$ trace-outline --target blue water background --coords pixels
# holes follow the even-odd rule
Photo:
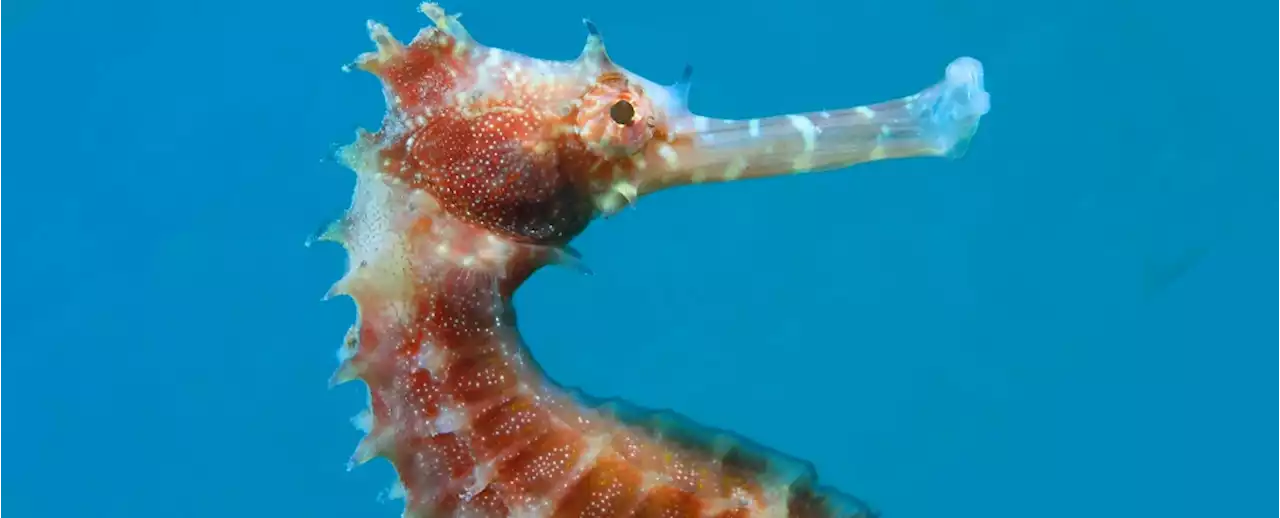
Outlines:
[[[824,480],[869,500],[888,517],[1270,517],[1272,311],[1276,175],[1271,168],[1270,75],[1270,10],[1242,2],[818,1],[513,2],[454,0],[446,3],[484,43],[548,58],[572,59],[584,43],[583,15],[597,22],[616,61],[659,82],[675,81],[686,62],[695,66],[692,107],[704,115],[740,117],[848,106],[905,95],[936,81],[951,58],[969,54],[984,61],[995,106],[965,159],[883,162],[842,172],[672,191],[591,229],[578,242],[596,276],[549,269],[535,278],[516,299],[525,332],[544,368],[566,384],[680,412],[814,462]],[[364,405],[359,387],[325,390],[337,347],[354,314],[350,301],[318,302],[343,269],[339,247],[302,248],[304,237],[345,208],[354,176],[330,160],[335,147],[381,119],[383,102],[373,77],[338,69],[369,46],[363,21],[374,17],[408,39],[426,22],[412,1],[25,2],[4,3],[9,175],[2,231],[10,238],[2,401],[9,439],[3,493],[13,517],[398,516],[399,504],[377,502],[392,478],[386,464],[344,471],[359,434],[345,421]]]

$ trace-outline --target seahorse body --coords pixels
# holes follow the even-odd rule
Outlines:
[[[714,120],[691,114],[684,105],[688,82],[663,87],[613,64],[592,24],[582,56],[571,62],[545,61],[481,45],[438,6],[426,3],[421,10],[435,23],[404,45],[380,25],[368,24],[377,51],[362,55],[355,65],[381,78],[389,110],[378,133],[361,132],[340,156],[358,175],[351,208],[320,237],[341,243],[348,252],[349,270],[330,292],[354,297],[359,314],[340,351],[334,384],[359,379],[368,384],[370,407],[357,421],[368,431],[351,458],[356,465],[381,456],[395,465],[409,516],[552,516],[664,518],[844,517],[870,514],[856,499],[819,486],[809,465],[670,414],[649,412],[619,402],[591,404],[551,383],[528,354],[517,331],[510,298],[538,267],[577,260],[566,244],[594,218],[634,202],[638,197],[670,186],[836,168],[883,158],[956,154],[971,135],[988,104],[977,62],[966,57],[951,64],[946,80],[918,94],[868,107],[739,121]]]

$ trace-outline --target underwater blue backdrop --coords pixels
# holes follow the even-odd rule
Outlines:
[[[984,61],[994,104],[966,158],[879,163],[829,174],[677,190],[647,199],[634,210],[595,225],[576,243],[597,275],[544,270],[516,298],[525,333],[543,367],[566,385],[677,411],[816,463],[823,480],[868,500],[889,518],[978,517],[1270,516],[1270,383],[1277,350],[1270,331],[1276,173],[1272,173],[1270,109],[1269,4],[1135,1],[1023,2],[1009,0],[559,1],[449,0],[480,42],[546,58],[573,58],[586,38],[579,19],[593,18],[618,63],[660,82],[675,81],[686,62],[695,67],[692,104],[699,113],[730,118],[863,104],[911,93],[939,79],[950,59],[969,54]],[[392,479],[386,463],[344,471],[359,434],[345,421],[365,404],[359,386],[325,390],[339,342],[354,316],[351,301],[318,301],[344,267],[338,246],[302,247],[305,237],[346,208],[354,176],[331,160],[334,150],[383,116],[375,78],[338,69],[369,48],[363,21],[378,18],[407,40],[426,22],[412,0],[187,2],[163,0],[108,2],[22,0],[3,4],[3,45],[9,80],[8,193],[2,214],[10,252],[3,406],[10,425],[5,500],[13,517],[398,516],[401,503],[377,501]]]

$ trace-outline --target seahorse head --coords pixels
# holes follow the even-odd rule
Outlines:
[[[378,51],[362,56],[357,64],[381,78],[388,99],[390,123],[367,146],[377,150],[382,172],[414,189],[426,191],[453,215],[521,242],[561,245],[580,233],[595,216],[622,208],[636,197],[635,173],[653,160],[656,142],[669,138],[669,121],[684,108],[671,87],[658,85],[615,65],[606,54],[598,31],[588,22],[588,40],[579,58],[569,61],[542,60],[479,44],[462,27],[455,16],[447,16],[431,3],[422,7],[436,26],[420,32],[410,44],[399,44],[382,25],[370,25]]]
[[[371,22],[370,31],[378,51],[364,54],[356,64],[381,79],[390,109],[382,129],[360,145],[384,176],[415,191],[423,191],[451,215],[518,242],[561,246],[583,231],[593,218],[627,207],[640,196],[674,186],[832,169],[872,160],[913,156],[951,156],[961,151],[987,106],[980,66],[972,59],[953,62],[944,81],[916,95],[871,106],[734,121],[697,116],[687,109],[688,67],[681,79],[670,85],[658,84],[625,69],[609,59],[598,29],[587,21],[587,42],[577,59],[565,61],[545,60],[482,45],[472,38],[454,16],[429,3],[421,8],[435,23],[407,44],[397,42],[385,27]]]

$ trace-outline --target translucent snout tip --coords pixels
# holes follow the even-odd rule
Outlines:
[[[990,109],[990,94],[985,91],[983,80],[984,73],[982,63],[971,57],[961,57],[950,63],[946,70],[946,78],[948,97],[955,101],[957,110],[954,116],[979,117],[986,114]]]
[[[990,110],[990,95],[984,88],[982,63],[971,57],[961,57],[950,63],[946,69],[945,80],[933,90],[936,94],[932,111],[933,124],[945,156],[957,159],[967,151],[969,142],[977,130],[980,118]]]

